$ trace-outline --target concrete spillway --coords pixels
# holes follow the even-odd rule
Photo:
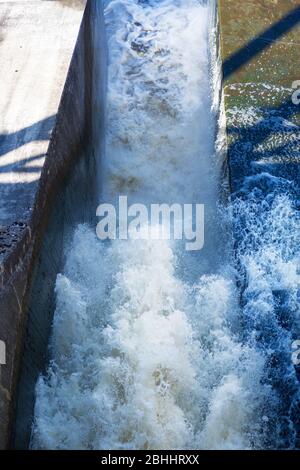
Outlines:
[[[214,3],[193,1],[120,2],[88,1],[57,116],[37,125],[41,141],[52,135],[35,197],[28,218],[8,226],[14,245],[4,254],[1,317],[8,353],[8,364],[1,369],[2,446],[12,434],[12,447],[55,448],[294,448],[298,446],[298,393],[297,370],[291,360],[291,341],[297,338],[298,245],[297,178],[290,167],[295,167],[293,144],[299,131],[288,104],[275,110],[266,106],[270,77],[257,85],[260,99],[251,107],[252,94],[245,92],[253,58],[231,52],[233,41],[226,42],[231,33],[226,3],[219,4],[225,97],[219,114],[220,88]],[[195,255],[187,254],[180,243],[129,241],[116,241],[107,246],[95,238],[95,210],[99,200],[115,203],[119,194],[127,194],[131,203],[204,202],[207,212],[205,249]],[[70,6],[79,23],[82,12],[81,2],[52,2],[65,13]],[[224,138],[225,116],[227,120],[229,173],[224,159],[226,144]],[[278,100],[288,96],[288,88],[274,89]],[[287,34],[294,34],[291,24],[283,20]],[[33,128],[22,133],[22,148]],[[223,204],[230,187],[233,194],[229,204]],[[288,157],[289,161],[276,160],[276,152]],[[287,4],[285,0],[283,15],[288,13]],[[271,129],[276,123],[276,139]],[[39,145],[34,151],[45,152]],[[237,24],[241,21],[236,8]]]
[[[68,228],[77,220],[83,221],[91,219],[94,175],[94,164],[91,134],[91,113],[98,100],[92,100],[93,88],[93,53],[97,56],[101,46],[101,40],[97,40],[98,46],[92,49],[93,37],[98,35],[97,16],[94,11],[95,2],[89,3],[83,17],[85,2],[78,1],[50,2],[31,1],[27,2],[1,2],[1,83],[7,83],[5,91],[1,96],[1,107],[3,111],[1,123],[1,199],[1,266],[0,323],[1,339],[6,343],[6,364],[1,366],[0,409],[1,420],[0,435],[1,448],[8,444],[14,415],[19,416],[16,389],[19,381],[22,424],[17,420],[20,432],[16,437],[16,445],[24,446],[28,439],[33,408],[34,385],[40,372],[46,364],[47,346],[53,312],[53,291],[56,277],[61,265],[63,238]],[[83,151],[88,152],[91,158],[83,159]]]

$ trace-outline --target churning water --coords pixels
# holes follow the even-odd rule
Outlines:
[[[223,210],[218,206],[221,170],[215,150],[216,114],[213,105],[215,90],[211,90],[213,72],[210,65],[209,36],[212,26],[208,4],[196,0],[106,0],[103,4],[108,55],[105,150],[101,156],[99,197],[101,201],[115,203],[120,194],[128,196],[130,202],[149,203],[205,203],[205,246],[203,251],[188,253],[181,242],[135,240],[102,242],[97,239],[94,227],[78,226],[66,250],[66,263],[63,274],[58,275],[56,286],[57,303],[50,346],[52,359],[46,376],[39,379],[36,390],[35,420],[32,437],[32,448],[61,449],[244,449],[294,445],[295,434],[291,408],[295,401],[296,379],[289,355],[290,341],[296,324],[299,277],[294,249],[297,244],[297,220],[291,197],[276,191],[277,183],[266,175],[245,182],[245,187],[228,208]],[[234,260],[231,225],[240,241]],[[268,201],[263,196],[262,185],[273,185]],[[278,301],[283,305],[284,319],[278,316]]]

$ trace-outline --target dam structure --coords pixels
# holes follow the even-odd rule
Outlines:
[[[228,450],[249,449],[300,449],[300,404],[299,369],[293,346],[300,338],[299,124],[300,106],[297,63],[290,61],[299,36],[300,10],[297,0],[247,0],[241,5],[234,0],[76,0],[43,2],[30,1],[25,12],[21,2],[1,2],[0,61],[10,51],[19,50],[13,63],[3,60],[11,78],[1,105],[4,115],[0,138],[0,338],[5,357],[0,366],[0,447],[18,449],[81,449],[85,450],[176,449]],[[174,236],[178,222],[175,207],[187,211],[187,206],[203,206],[203,246],[190,252],[183,237],[162,236],[169,231]],[[134,214],[124,237],[124,219],[116,217],[113,239],[99,240],[99,203],[117,208],[122,196]],[[141,212],[150,212],[155,205],[174,208],[169,228],[164,221],[141,223]],[[32,83],[28,77],[39,62],[45,63]],[[197,226],[197,213],[190,212],[191,228]],[[24,38],[34,23],[36,27],[28,44]],[[48,18],[46,26],[37,19],[44,15]]]

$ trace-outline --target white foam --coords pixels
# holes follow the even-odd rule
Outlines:
[[[201,278],[198,284],[190,288],[175,276],[176,257],[167,241],[115,241],[108,247],[98,241],[90,228],[82,226],[77,229],[70,250],[64,275],[58,277],[56,289],[57,303],[51,344],[53,363],[46,378],[40,378],[37,389],[33,446],[37,448],[92,448],[96,449],[167,448],[250,448],[250,436],[254,413],[256,393],[262,362],[257,354],[237,342],[230,331],[229,324],[235,321],[235,299],[233,283],[220,276],[208,276]]]
[[[208,7],[195,0],[168,0],[141,2],[130,0],[105,1],[106,35],[108,39],[108,61],[107,129],[105,156],[101,163],[102,175],[101,199],[112,202],[121,194],[127,194],[134,202],[205,202],[207,211],[207,248],[199,255],[187,255],[179,242],[132,240],[103,243],[96,239],[93,228],[79,226],[68,249],[64,273],[58,276],[56,287],[57,302],[51,344],[52,362],[46,377],[41,377],[38,382],[32,448],[101,449],[251,448],[258,445],[261,418],[257,412],[268,391],[259,384],[263,366],[262,356],[239,341],[239,311],[232,273],[217,256],[216,242],[220,246],[217,207],[219,170],[213,159],[214,127],[208,68]],[[227,249],[221,244],[221,253]]]

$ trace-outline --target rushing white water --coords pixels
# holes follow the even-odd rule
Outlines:
[[[225,244],[224,238],[230,237],[218,208],[218,189],[220,182],[220,170],[214,154],[215,118],[211,110],[213,99],[210,86],[208,39],[209,29],[209,6],[196,0],[106,0],[104,4],[108,57],[108,78],[105,153],[101,161],[101,201],[114,202],[120,194],[128,195],[130,202],[203,203],[206,209],[206,247],[199,253],[187,254],[180,242],[133,240],[104,243],[97,240],[94,227],[78,226],[66,253],[66,265],[56,284],[57,303],[50,346],[52,358],[47,375],[38,380],[32,448],[89,449],[175,449],[179,448],[218,449],[258,448],[264,446],[266,428],[278,400],[269,382],[264,380],[266,356],[253,340],[243,338],[238,294],[233,270],[230,266],[230,243]],[[242,259],[251,274],[277,257],[268,251],[257,266],[249,257]],[[285,282],[294,284],[297,279],[295,274]],[[279,265],[283,276],[286,265]],[[235,207],[242,211],[242,201]],[[256,278],[254,273],[248,288]]]
[[[300,307],[299,303],[300,281],[300,215],[298,207],[299,191],[296,185],[285,179],[273,176],[267,173],[262,173],[258,175],[245,178],[243,186],[231,206],[236,237],[238,241],[237,248],[237,257],[241,272],[244,272],[246,283],[242,298],[243,308],[243,334],[249,344],[262,354],[265,360],[265,371],[261,380],[272,388],[272,393],[264,407],[267,416],[265,432],[264,447],[293,449],[298,446],[300,392],[296,369],[291,360],[291,343],[300,336]]]

